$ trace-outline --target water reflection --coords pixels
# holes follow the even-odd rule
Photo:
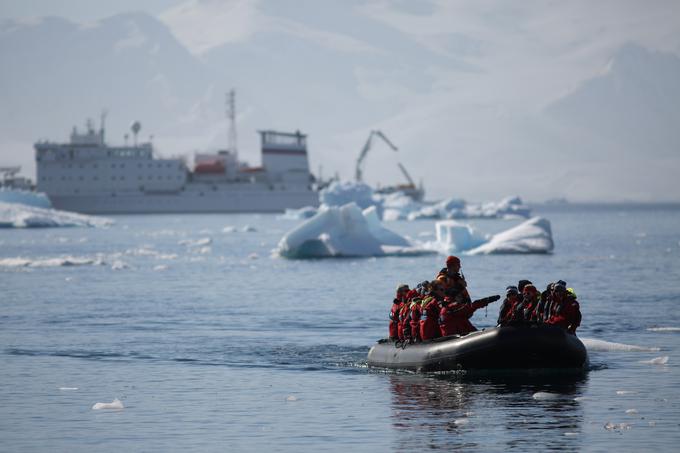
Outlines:
[[[582,395],[587,382],[587,376],[583,373],[569,374],[543,374],[426,376],[397,374],[388,376],[392,395],[392,422],[396,436],[396,448],[429,448],[451,450],[478,449],[488,447],[523,450],[532,449],[564,449],[571,450],[580,448],[580,435],[582,431],[583,415],[580,404],[573,399]],[[546,436],[546,429],[554,431]]]

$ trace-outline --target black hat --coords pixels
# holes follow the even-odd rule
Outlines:
[[[520,293],[521,292],[522,292],[524,287],[529,284],[532,284],[532,282],[528,280],[519,280],[517,287]]]

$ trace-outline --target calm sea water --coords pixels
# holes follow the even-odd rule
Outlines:
[[[410,449],[515,450],[676,450],[680,436],[680,208],[671,206],[561,206],[536,209],[552,221],[556,245],[554,255],[463,257],[463,267],[473,298],[501,293],[506,285],[527,277],[541,287],[561,277],[577,290],[584,318],[578,333],[590,350],[591,369],[575,376],[561,373],[428,375],[374,371],[365,367],[367,349],[387,332],[387,315],[395,285],[432,278],[443,265],[443,256],[292,261],[269,256],[281,236],[297,223],[270,215],[117,216],[109,229],[0,230],[0,365],[0,451],[316,451],[320,450],[389,451]],[[435,231],[432,221],[389,223],[390,228],[416,238]],[[497,303],[472,319],[479,328],[493,325],[499,308]],[[474,221],[476,227],[491,233],[515,224],[507,221]],[[96,402],[109,402],[120,398],[124,410],[91,410]],[[241,231],[248,224],[257,231]]]

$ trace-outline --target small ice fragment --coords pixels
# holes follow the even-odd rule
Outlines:
[[[298,400],[298,398],[296,396],[290,395],[286,398],[286,401],[290,402],[294,402]]]
[[[154,271],[163,271],[168,269],[168,266],[164,265],[158,265],[153,268]]]
[[[656,426],[656,421],[649,421],[648,423],[650,427],[652,427]]]
[[[658,365],[664,365],[668,364],[669,356],[659,356],[661,357],[657,357],[650,360],[643,361],[639,362],[645,364]]]
[[[62,391],[74,391],[79,389],[76,387],[59,387],[59,390]]]
[[[113,262],[111,268],[113,270],[121,270],[129,268],[129,265],[122,261],[118,260],[117,260]]]
[[[631,415],[638,414],[638,413],[637,409],[632,408],[625,411],[625,413]]]
[[[232,233],[237,231],[235,227],[233,226],[226,226],[222,229],[222,233]]]
[[[575,396],[574,401],[578,402],[587,401],[589,400],[589,398],[581,396],[582,397],[576,397]]]
[[[557,399],[561,396],[559,394],[547,392],[537,392],[532,395],[532,399],[540,400],[544,399],[549,400],[553,399]]]
[[[680,327],[652,327],[647,329],[648,331],[661,332],[680,332]]]
[[[626,395],[636,394],[638,392],[633,391],[623,390],[618,390],[620,391],[616,391],[616,394],[621,396]]]
[[[468,424],[469,423],[469,419],[465,418],[460,418],[462,419],[458,419],[454,420],[454,424],[459,426]]]
[[[471,412],[466,412],[464,415],[467,417],[471,417],[475,415],[475,413],[470,411]]]
[[[566,432],[565,431],[564,436],[571,437],[575,437],[579,435],[579,433],[575,432]]]
[[[93,405],[92,409],[95,410],[110,409],[115,410],[119,410],[124,409],[124,406],[122,402],[117,398],[110,403],[103,403],[99,402]]]

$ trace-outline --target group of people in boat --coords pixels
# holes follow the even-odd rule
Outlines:
[[[501,299],[500,294],[472,301],[467,288],[467,283],[461,272],[461,262],[457,256],[449,256],[446,261],[446,267],[441,270],[433,280],[420,282],[413,290],[406,284],[398,285],[389,316],[389,338],[394,341],[414,343],[452,335],[464,335],[477,330],[469,320],[475,311]],[[507,286],[506,297],[502,303],[498,320],[499,325],[530,322],[550,324],[560,326],[574,334],[580,324],[581,316],[575,292],[562,280],[549,284],[545,292],[539,293],[535,286],[529,280],[521,280],[517,286]]]

